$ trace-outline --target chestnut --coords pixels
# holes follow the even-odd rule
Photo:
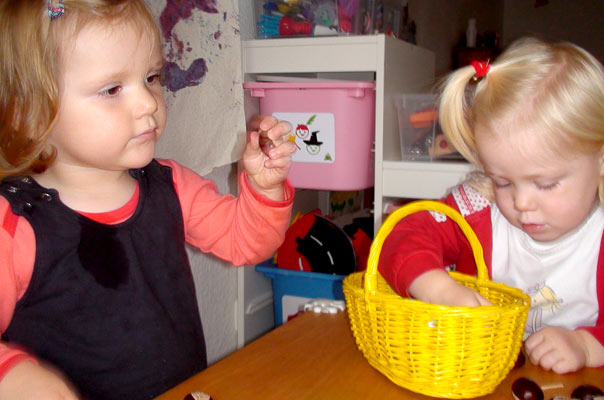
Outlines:
[[[523,351],[522,352],[522,348],[519,352],[517,359],[513,368],[516,369],[521,367],[525,364],[526,360],[526,358]]]
[[[604,396],[604,392],[599,388],[589,384],[583,384],[574,389],[570,397],[582,400],[593,400],[597,396]]]
[[[544,400],[544,394],[541,388],[533,381],[527,378],[522,377],[515,380],[512,385],[512,391],[514,399],[521,400]]]

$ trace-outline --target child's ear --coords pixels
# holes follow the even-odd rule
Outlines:
[[[600,170],[600,176],[604,177],[604,147],[603,145],[599,152]]]

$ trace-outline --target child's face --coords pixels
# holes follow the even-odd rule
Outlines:
[[[500,138],[489,137],[488,133],[477,132],[476,139],[478,153],[487,174],[493,182],[495,200],[502,213],[511,224],[525,232],[536,241],[549,241],[557,239],[580,225],[589,214],[598,200],[597,192],[600,177],[603,173],[602,152],[587,154],[570,149],[564,157],[557,156],[553,151],[544,148],[540,141],[531,138],[538,137],[539,133],[530,130],[521,132],[522,141],[508,140],[505,135]]]
[[[151,37],[135,28],[134,24],[124,24],[108,27],[98,24],[83,28],[73,43],[66,43],[61,66],[62,78],[60,107],[56,123],[48,141],[58,149],[56,163],[78,168],[120,171],[145,166],[154,156],[155,145],[165,126],[166,114],[162,88],[160,84],[160,72],[162,65],[161,50]]]

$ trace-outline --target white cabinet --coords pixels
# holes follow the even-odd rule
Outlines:
[[[399,94],[425,91],[434,84],[434,54],[427,50],[382,34],[366,36],[290,38],[243,41],[243,63],[246,80],[254,80],[257,74],[329,74],[351,76],[345,74],[365,74],[376,81],[375,160],[374,225],[376,229],[381,225],[384,207],[387,202],[399,197],[414,198],[437,198],[444,194],[446,188],[455,184],[470,170],[467,163],[439,163],[405,162],[401,158],[397,113],[393,97]]]

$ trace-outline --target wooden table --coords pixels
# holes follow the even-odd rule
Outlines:
[[[157,398],[157,400],[182,400],[189,392],[202,391],[212,396],[212,400],[246,400],[327,399],[331,400],[378,399],[430,399],[425,396],[411,392],[396,385],[371,366],[357,348],[350,330],[347,314],[343,312],[334,315],[306,312],[279,327],[241,349],[235,352]],[[580,384],[589,383],[604,389],[604,369],[585,368],[573,374],[559,375],[532,365],[528,362],[521,368],[512,370],[506,379],[499,385],[494,393],[482,399],[512,399],[511,386],[515,379],[522,376],[531,378],[541,386],[550,385],[563,385],[563,387],[544,391],[546,400],[558,394],[569,396],[573,389]]]

